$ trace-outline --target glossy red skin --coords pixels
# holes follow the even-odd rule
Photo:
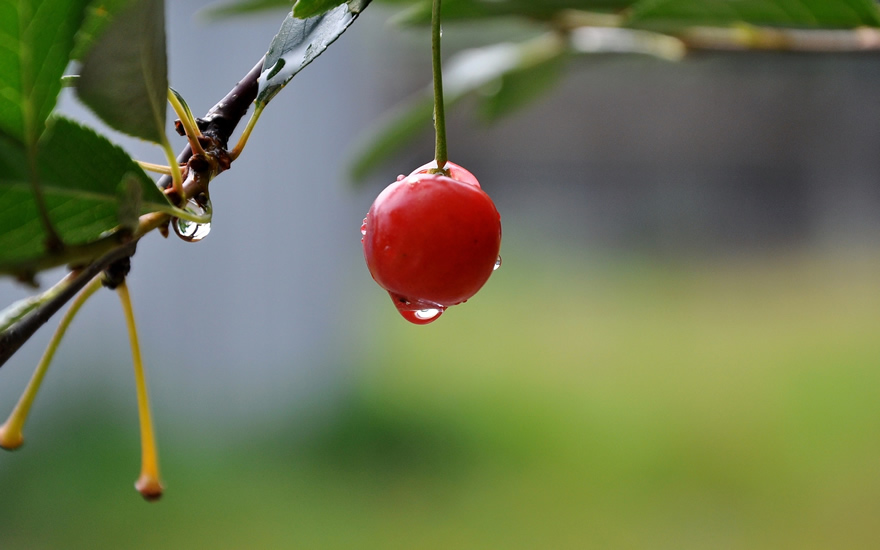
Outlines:
[[[388,291],[401,311],[431,308],[440,309],[466,301],[480,289],[492,274],[500,248],[501,236],[500,217],[492,201],[469,172],[450,163],[446,167],[466,181],[461,181],[440,175],[426,173],[432,166],[426,165],[405,178],[389,185],[375,200],[365,219],[363,244],[366,262],[375,281]]]
[[[445,168],[449,173],[449,177],[456,180],[474,185],[479,188],[481,187],[477,179],[472,173],[460,166],[451,162],[447,162]],[[437,168],[437,164],[436,160],[432,160],[432,161],[418,168],[410,173],[410,175],[425,174]]]

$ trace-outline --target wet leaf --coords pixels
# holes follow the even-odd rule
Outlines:
[[[83,19],[87,0],[0,0],[0,131],[31,148],[43,132],[46,119],[54,108],[61,87],[60,78],[69,61],[74,42],[74,36]]]
[[[98,240],[117,227],[123,210],[131,207],[131,201],[140,202],[139,212],[168,211],[172,207],[154,183],[124,151],[93,131],[67,119],[55,118],[50,120],[46,133],[41,141],[38,155],[39,181],[53,225],[67,245],[84,245]],[[22,265],[38,264],[41,268],[52,264],[50,255],[45,246],[46,235],[38,215],[21,146],[0,137],[0,272],[16,271]],[[126,179],[137,182],[140,196],[134,199],[131,184],[126,184],[127,204],[120,206],[120,183]]]
[[[627,21],[628,26],[671,32],[692,26],[729,26],[741,23],[758,25],[812,28],[852,28],[860,26],[880,26],[880,9],[874,0],[739,0],[735,1],[725,0],[642,0],[635,5]]]
[[[301,70],[322,53],[350,26],[362,10],[369,4],[371,0],[352,0],[324,14],[304,20],[295,18],[290,14],[285,18],[278,33],[270,45],[264,64],[264,70],[259,79],[259,89],[256,103],[265,105]]]
[[[111,127],[127,134],[157,143],[165,142],[166,102],[168,91],[166,47],[163,0],[133,0],[126,8],[120,11],[94,43],[85,58],[77,85],[78,96]]]

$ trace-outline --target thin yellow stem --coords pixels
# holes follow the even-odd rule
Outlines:
[[[233,161],[240,155],[246,145],[251,133],[263,110],[265,104],[257,104],[254,111],[237,143],[233,149],[229,152],[230,156]]]
[[[168,160],[172,178],[172,187],[184,203],[186,197],[183,188],[183,182],[182,173],[175,154],[169,142],[165,139],[162,146]]]
[[[144,370],[139,345],[135,320],[129,292],[125,280],[116,289],[122,305],[127,324],[133,361],[136,386],[141,437],[142,457],[141,473],[135,484],[136,489],[148,500],[156,500],[161,496],[163,488],[160,481],[158,458]]]
[[[144,161],[137,161],[138,165],[145,170],[166,175],[172,175],[172,168],[169,166],[152,163]]]
[[[23,442],[23,428],[34,400],[56,351],[71,322],[81,307],[101,286],[102,275],[97,276],[80,291],[65,314],[50,341],[32,377],[17,404],[7,420],[0,428],[0,447],[10,450],[20,447]]]
[[[205,152],[198,140],[202,135],[189,109],[185,107],[173,90],[169,88],[167,96],[169,102],[180,120],[190,144],[193,154],[198,154],[205,155]]]

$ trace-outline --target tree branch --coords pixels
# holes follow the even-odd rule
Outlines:
[[[28,339],[91,280],[117,261],[133,255],[138,241],[144,234],[157,226],[153,224],[148,230],[136,236],[134,240],[113,249],[81,270],[71,272],[50,291],[58,292],[45,302],[36,307],[8,328],[0,333],[0,367],[4,364]],[[224,98],[208,111],[207,115],[199,121],[202,132],[208,137],[216,140],[225,150],[229,139],[240,120],[244,117],[256,97],[258,89],[258,79],[262,71],[263,59],[261,59]],[[186,163],[192,156],[192,149],[187,145],[177,157],[179,162]],[[171,186],[171,177],[163,176],[156,182],[162,189]]]
[[[56,295],[46,302],[38,306],[19,321],[14,324],[0,334],[0,367],[45,323],[66,303],[71,299],[90,281],[113,263],[119,260],[134,254],[136,247],[137,241],[132,241],[113,250],[78,272],[73,272],[57,284],[64,285]]]

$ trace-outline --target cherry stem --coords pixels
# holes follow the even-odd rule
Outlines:
[[[256,123],[259,119],[265,105],[265,104],[258,103],[255,107],[255,109],[237,143],[229,153],[231,160],[236,160],[243,150],[246,145]]]
[[[436,140],[435,157],[439,171],[446,173],[445,167],[448,160],[446,134],[444,102],[443,97],[441,50],[441,17],[440,13],[441,5],[441,0],[433,0],[432,15],[432,63],[434,98],[434,120]]]
[[[169,166],[152,163],[144,161],[137,161],[141,168],[147,171],[158,173],[165,175],[172,175],[172,168]]]
[[[130,295],[125,280],[116,289],[125,314],[133,360],[137,397],[141,437],[142,458],[141,473],[134,486],[146,500],[156,500],[161,496],[163,489],[160,480],[158,458],[145,375],[138,338],[136,325]]]
[[[202,134],[190,110],[186,104],[181,101],[181,98],[173,89],[169,88],[167,96],[170,103],[182,125],[191,147],[194,154],[206,156],[206,153],[197,139],[203,135]]]
[[[61,320],[52,337],[37,367],[21,397],[7,420],[0,428],[0,447],[10,450],[18,448],[23,442],[23,429],[32,405],[57,349],[70,324],[82,306],[102,285],[102,275],[97,275],[78,294]]]
[[[172,182],[172,186],[174,190],[180,198],[181,204],[185,201],[185,195],[183,187],[183,181],[181,169],[176,156],[170,145],[167,138],[163,140],[162,147],[168,161],[171,172]]]

